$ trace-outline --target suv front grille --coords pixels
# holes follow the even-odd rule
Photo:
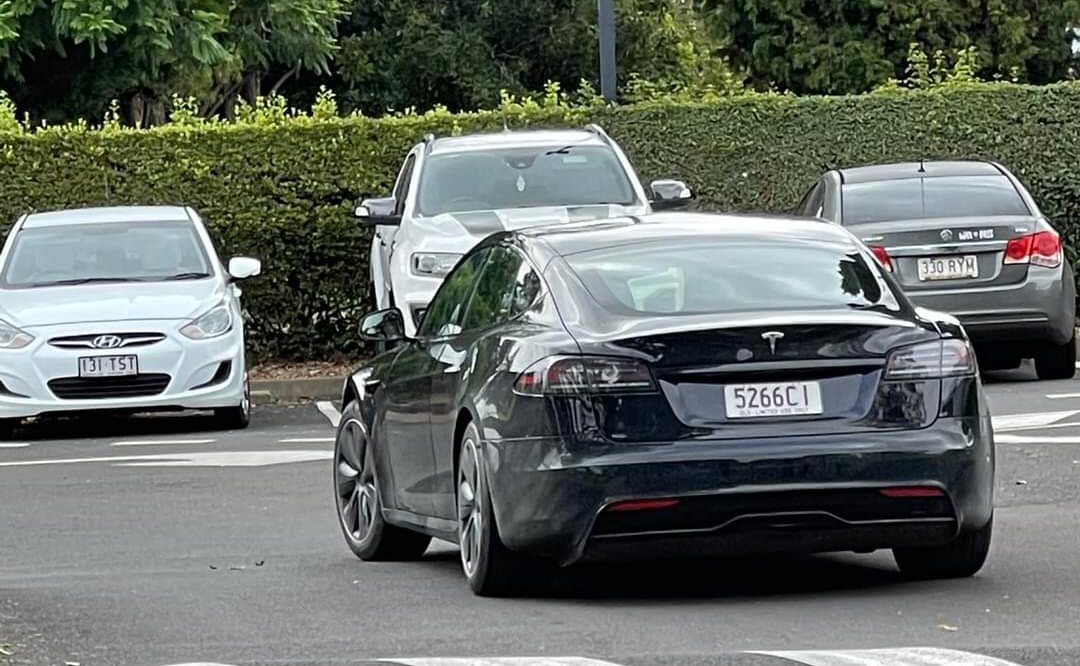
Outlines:
[[[152,396],[162,393],[172,378],[167,374],[140,374],[131,376],[115,377],[91,378],[71,377],[54,379],[48,382],[49,389],[60,399],[83,400],[124,398]]]
[[[114,333],[78,335],[53,338],[49,340],[49,345],[60,348],[81,349],[98,349],[94,344],[94,340],[100,337],[107,336],[119,338],[119,344],[104,349],[113,349],[128,348],[151,345],[164,340],[166,336],[162,333],[152,332],[130,332],[128,333]]]

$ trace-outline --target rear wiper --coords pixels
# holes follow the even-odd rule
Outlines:
[[[170,281],[202,279],[210,277],[212,276],[208,273],[204,272],[184,272],[161,278],[163,280]]]

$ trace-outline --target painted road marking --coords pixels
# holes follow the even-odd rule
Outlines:
[[[810,666],[1020,666],[1015,663],[983,655],[950,649],[917,647],[909,648],[862,650],[757,652],[749,653],[776,657]]]
[[[620,666],[614,662],[606,662],[581,656],[478,656],[465,657],[404,658],[394,658],[394,660],[378,660],[383,662],[405,666]]]
[[[172,440],[135,440],[125,441],[123,440],[114,442],[110,445],[116,447],[127,446],[156,446],[179,445],[202,445],[214,443],[217,439],[174,439]]]
[[[1054,400],[1059,399],[1065,399],[1080,398],[1080,393],[1063,393],[1059,394],[1046,394],[1046,398]]]
[[[1032,413],[992,416],[993,427],[995,431],[1005,431],[1021,427],[1030,428],[1049,425],[1078,414],[1080,410]]]
[[[1080,444],[1080,436],[1039,436],[1006,434],[995,435],[995,443],[1004,444]]]
[[[0,462],[0,467],[14,467],[90,463],[111,463],[119,466],[142,467],[257,467],[281,464],[319,461],[331,459],[333,455],[331,451],[313,450],[277,450],[279,451],[205,452],[166,454],[152,454],[132,456],[116,456]]]
[[[315,404],[318,409],[329,421],[335,429],[339,426],[341,418],[341,414],[334,405],[334,404],[328,401],[320,401]]]
[[[288,438],[279,440],[279,443],[334,443],[335,439],[331,437],[330,438],[324,437],[322,438],[314,437],[308,438]]]
[[[31,445],[28,443],[0,443],[0,449],[10,449],[25,448]]]

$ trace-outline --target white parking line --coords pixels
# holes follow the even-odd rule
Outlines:
[[[1080,393],[1064,393],[1060,394],[1046,394],[1046,398],[1054,400],[1061,399],[1067,399],[1080,398]]]
[[[1015,663],[979,654],[949,649],[920,647],[922,648],[908,648],[861,650],[754,652],[750,653],[781,658],[810,666],[1020,666]]]
[[[217,439],[174,439],[172,440],[134,440],[114,442],[110,445],[116,447],[127,446],[155,446],[178,445],[202,445],[214,443]]]
[[[333,455],[332,451],[314,450],[277,450],[273,451],[244,451],[234,452],[224,451],[166,454],[151,454],[132,456],[113,456],[0,462],[0,468],[14,467],[91,463],[109,463],[120,466],[141,467],[258,467],[281,464],[321,461],[331,459]]]
[[[334,443],[335,439],[331,437],[329,438],[324,437],[324,438],[311,437],[309,438],[288,438],[279,440],[279,443]]]
[[[1049,425],[1078,414],[1080,410],[1071,410],[1067,411],[1047,412],[1001,415],[992,417],[994,431],[1005,431],[1018,428],[1028,428]]]
[[[10,449],[25,448],[31,445],[28,443],[13,443],[5,442],[0,444],[0,449]]]
[[[318,409],[329,421],[335,429],[339,426],[341,418],[341,414],[331,402],[327,401],[320,401],[316,403]]]
[[[1036,436],[1007,434],[995,435],[995,443],[1000,444],[1080,444],[1080,436]]]
[[[497,656],[493,657],[481,656],[471,656],[469,657],[443,657],[421,658],[394,658],[394,660],[378,660],[382,662],[407,666],[620,666],[614,662],[606,662],[581,656]]]

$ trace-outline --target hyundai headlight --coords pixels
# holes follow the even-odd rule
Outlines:
[[[444,277],[451,272],[463,255],[451,253],[414,253],[411,258],[412,271],[415,275],[427,277]]]
[[[0,349],[20,349],[25,347],[31,343],[34,339],[31,335],[14,326],[0,319]]]
[[[189,338],[198,340],[218,337],[228,332],[233,328],[232,313],[228,303],[222,302],[180,329],[181,333]]]

